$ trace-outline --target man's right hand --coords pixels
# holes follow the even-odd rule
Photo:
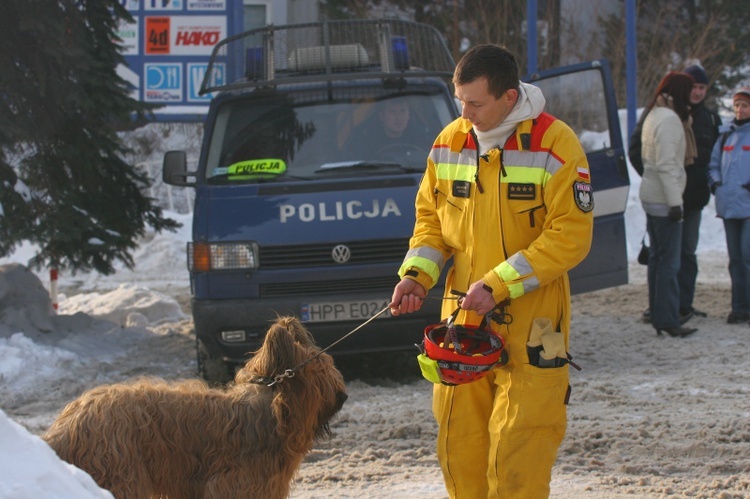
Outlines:
[[[673,206],[669,208],[668,217],[669,218],[675,221],[679,221],[683,219],[683,214],[682,207],[680,206]]]
[[[411,279],[404,278],[395,286],[391,302],[389,305],[392,316],[397,316],[403,313],[412,313],[418,311],[421,307],[423,302],[427,295],[426,291],[422,285]]]

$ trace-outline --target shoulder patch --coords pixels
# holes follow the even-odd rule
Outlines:
[[[584,212],[591,212],[594,208],[593,189],[590,183],[576,181],[573,185],[573,190],[574,200],[579,209],[580,209]]]

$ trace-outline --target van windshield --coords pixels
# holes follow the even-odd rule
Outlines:
[[[421,92],[389,94],[380,88],[381,95],[362,96],[362,89],[336,97],[332,90],[268,95],[228,101],[219,109],[213,130],[207,159],[206,179],[231,182],[282,181],[290,179],[313,179],[423,171],[433,142],[442,127],[456,117],[454,102],[438,90],[427,89]]]

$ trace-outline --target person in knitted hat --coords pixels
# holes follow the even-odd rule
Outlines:
[[[750,318],[750,254],[747,250],[750,245],[750,158],[748,152],[750,148],[750,87],[743,87],[736,91],[733,97],[734,120],[721,128],[721,137],[714,146],[708,168],[708,181],[715,198],[717,216],[723,220],[729,260],[729,271],[731,283],[731,311],[726,320],[731,324],[747,323]]]
[[[737,101],[738,99],[743,100],[750,102],[750,87],[743,87],[736,91],[733,97],[733,102]]]
[[[692,164],[686,165],[687,182],[683,195],[683,220],[682,237],[678,278],[680,294],[679,311],[681,320],[685,321],[695,315],[705,317],[706,313],[693,307],[698,269],[696,252],[698,244],[702,210],[709,203],[710,195],[707,180],[707,166],[710,159],[712,148],[718,137],[721,120],[719,114],[705,105],[709,79],[704,69],[698,65],[692,65],[685,68],[683,72],[693,77],[694,81],[690,97],[690,110],[697,151],[697,156]]]
[[[708,76],[705,71],[701,66],[697,65],[691,65],[684,69],[684,72],[688,74],[693,77],[695,83],[707,86],[709,82]]]

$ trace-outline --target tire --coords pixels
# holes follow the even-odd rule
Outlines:
[[[233,369],[226,363],[222,359],[213,357],[203,343],[197,339],[196,342],[197,360],[198,374],[205,380],[211,383],[225,384],[233,379]]]

